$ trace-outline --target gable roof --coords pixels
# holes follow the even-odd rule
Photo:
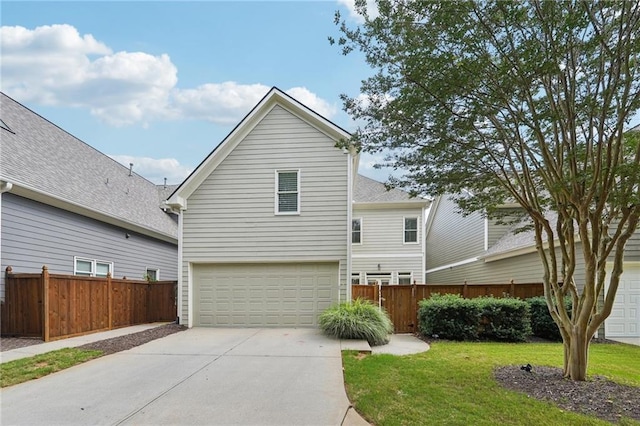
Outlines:
[[[177,241],[177,223],[162,210],[157,186],[123,166],[4,94],[0,92],[0,117],[9,129],[1,128],[2,146],[0,153],[0,180],[9,183],[2,185],[12,193],[160,239],[174,243]]]
[[[283,108],[336,141],[344,139],[350,139],[351,135],[348,132],[291,97],[276,87],[272,87],[268,93],[258,103],[225,138],[200,164],[187,178],[168,199],[167,204],[175,208],[186,208],[186,200],[267,114],[277,105]]]
[[[362,175],[358,174],[355,179],[353,198],[354,203],[362,206],[367,205],[383,206],[386,205],[396,207],[400,204],[416,207],[420,207],[431,203],[427,199],[416,197],[411,197],[410,194],[400,189],[395,188],[387,189],[384,184]]]

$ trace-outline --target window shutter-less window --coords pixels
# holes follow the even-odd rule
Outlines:
[[[291,172],[278,172],[278,212],[285,213],[298,212],[298,172],[293,171]]]

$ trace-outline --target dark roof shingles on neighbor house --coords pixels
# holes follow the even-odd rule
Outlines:
[[[173,239],[177,238],[177,226],[174,220],[161,209],[159,198],[163,195],[155,184],[134,173],[129,176],[129,169],[63,130],[4,94],[0,94],[0,117],[12,131],[2,130],[2,147],[0,153],[0,178],[14,184],[64,201],[169,237]]]

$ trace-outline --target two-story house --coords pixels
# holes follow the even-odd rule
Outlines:
[[[386,285],[424,283],[425,259],[424,223],[425,211],[430,201],[420,198],[411,198],[408,193],[398,189],[387,190],[386,185],[359,174],[355,181],[352,226],[352,259],[351,280],[352,284]]]

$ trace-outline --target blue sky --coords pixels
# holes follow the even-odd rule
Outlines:
[[[273,85],[278,87],[347,130],[354,130],[355,125],[342,110],[341,93],[358,96],[360,81],[372,73],[359,54],[342,55],[338,47],[329,45],[328,36],[338,36],[339,32],[333,21],[335,11],[340,10],[344,18],[353,19],[349,0],[331,1],[243,2],[200,1],[196,2],[157,1],[61,2],[1,1],[2,38],[1,90],[5,93],[97,149],[125,164],[134,162],[134,171],[159,184],[167,176],[169,183],[178,183],[204,159]],[[360,173],[384,181],[388,172],[371,169],[376,158],[367,155],[362,157]]]

